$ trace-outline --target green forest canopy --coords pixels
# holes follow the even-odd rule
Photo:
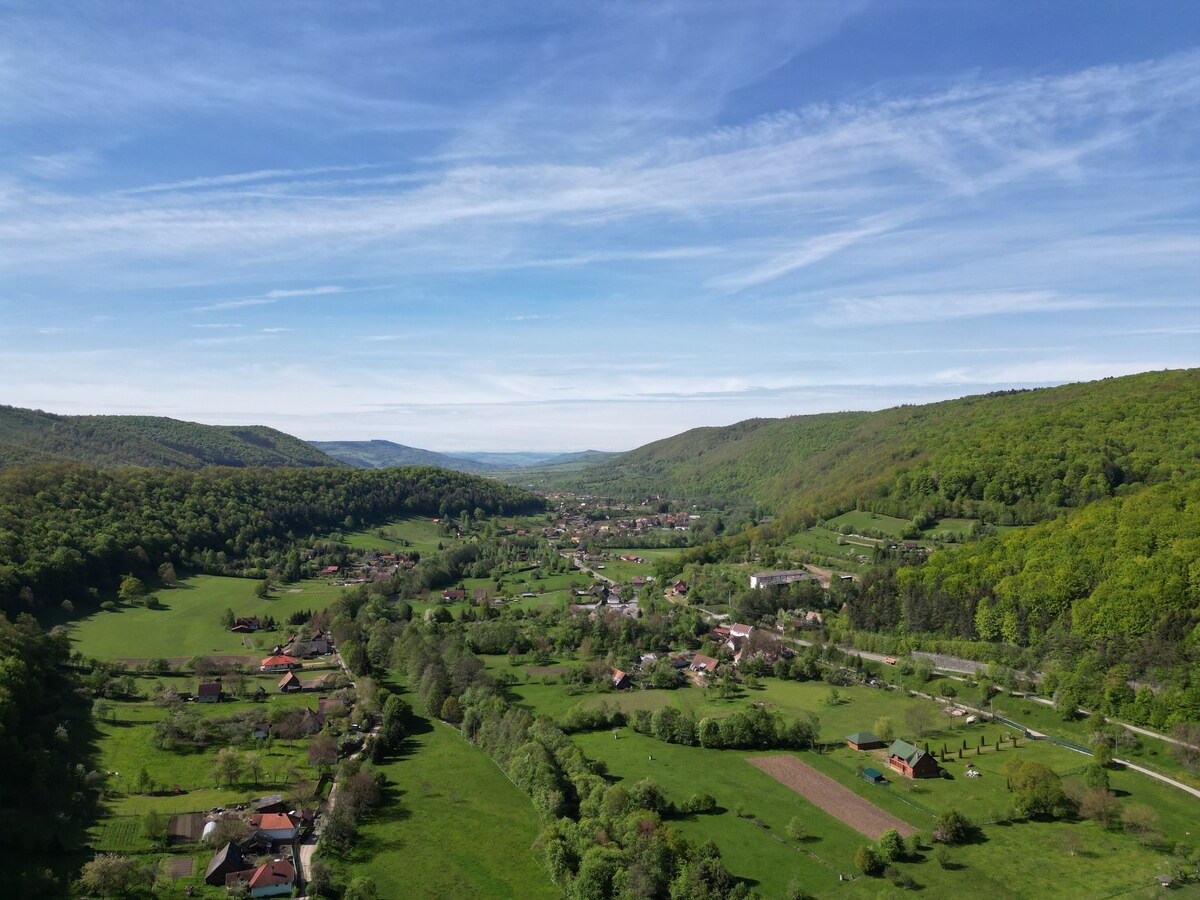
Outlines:
[[[697,429],[648,445],[584,471],[575,478],[577,488],[601,495],[637,497],[651,495],[725,502],[748,498],[781,515],[791,528],[859,506],[906,519],[916,515],[980,517],[993,522],[1032,523],[1135,486],[1196,477],[1200,470],[1200,369],[1151,373],[1036,390],[1005,392],[877,412],[853,412],[746,421],[728,427]]]
[[[64,416],[0,405],[0,469],[47,462],[78,462],[102,468],[129,466],[170,467],[194,469],[209,465],[244,466],[335,467],[343,464],[298,438],[264,426],[213,426],[154,416]]]
[[[112,586],[123,574],[151,574],[165,561],[180,563],[187,554],[215,553],[229,559],[265,559],[286,552],[295,534],[352,523],[367,524],[412,514],[455,515],[460,512],[515,513],[540,509],[544,503],[534,495],[482,478],[426,466],[378,470],[328,469],[204,469],[196,472],[158,469],[99,470],[79,465],[48,465],[0,472],[0,611],[31,611],[82,595],[91,586]]]

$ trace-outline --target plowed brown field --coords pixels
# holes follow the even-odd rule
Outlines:
[[[796,792],[821,809],[871,839],[876,840],[889,829],[894,829],[903,837],[914,833],[919,829],[882,810],[837,782],[792,756],[777,755],[746,759],[749,763]]]

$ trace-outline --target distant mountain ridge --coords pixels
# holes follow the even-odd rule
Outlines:
[[[363,441],[309,441],[312,446],[334,458],[357,468],[384,468],[413,465],[430,465],[454,471],[476,474],[489,474],[495,472],[499,467],[488,462],[413,447],[386,440],[378,439]]]
[[[205,425],[166,417],[103,415],[70,416],[0,405],[0,469],[40,463],[75,462],[107,469],[127,466],[196,469],[207,466],[318,467],[339,467],[343,464],[292,435],[260,425],[236,426]]]
[[[601,461],[617,455],[606,451],[588,450],[570,453],[526,451],[501,452],[497,451],[455,452],[444,453],[408,446],[387,440],[378,439],[363,441],[309,441],[313,446],[341,461],[359,468],[382,468],[407,465],[431,465],[462,472],[503,477],[512,471],[557,466],[577,466],[592,461]]]

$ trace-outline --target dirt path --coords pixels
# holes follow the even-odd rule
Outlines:
[[[796,792],[824,811],[872,840],[878,840],[882,834],[893,828],[904,838],[918,831],[917,828],[886,812],[832,779],[802,762],[794,756],[779,755],[747,758],[747,762]]]

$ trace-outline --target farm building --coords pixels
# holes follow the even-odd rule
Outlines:
[[[250,806],[253,812],[258,814],[273,813],[280,813],[285,811],[286,807],[282,794],[276,793],[251,801]]]
[[[937,777],[940,773],[940,767],[932,755],[908,742],[901,740],[895,740],[888,749],[888,765],[896,771],[910,778]]]
[[[213,703],[220,702],[222,695],[222,685],[220,681],[203,682],[198,685],[197,692],[197,702],[206,703]]]
[[[611,683],[614,689],[623,690],[630,688],[630,681],[628,675],[624,671],[610,667],[609,672]]]
[[[215,853],[206,870],[204,881],[207,885],[220,886],[226,884],[226,875],[243,870],[245,866],[241,850],[237,843],[230,842]]]
[[[755,573],[750,576],[750,588],[755,589],[773,585],[780,585],[809,580],[816,580],[816,577],[807,570],[796,570],[774,571]]]
[[[885,743],[873,733],[869,731],[862,731],[847,736],[846,740],[849,747],[855,750],[863,750],[880,749],[884,747]]]
[[[290,693],[302,690],[302,684],[300,680],[294,672],[290,671],[282,677],[278,683],[279,690],[283,693]]]
[[[887,779],[882,773],[872,767],[867,767],[862,770],[862,777],[867,781],[873,784],[887,784]]]

